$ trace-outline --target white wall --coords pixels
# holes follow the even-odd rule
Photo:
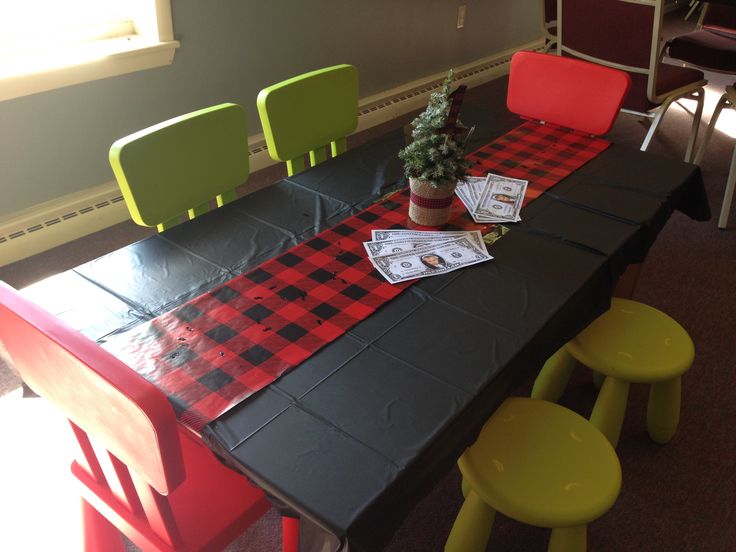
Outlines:
[[[539,37],[539,0],[318,0],[276,0],[259,2],[244,0],[172,0],[174,32],[181,45],[171,66],[106,79],[0,102],[0,216],[113,180],[107,160],[107,149],[115,139],[170,117],[222,101],[234,101],[245,106],[252,135],[260,132],[254,101],[260,88],[296,74],[337,63],[351,63],[360,70],[361,98],[534,40]],[[466,28],[458,30],[455,25],[458,4],[467,4]]]

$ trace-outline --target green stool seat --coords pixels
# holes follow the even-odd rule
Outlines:
[[[686,331],[673,319],[659,310],[631,300],[614,298],[610,310],[603,314],[549,359],[538,376],[531,397],[554,401],[559,400],[577,361],[605,377],[590,420],[607,436],[613,445],[617,444],[623,422],[630,383],[651,383],[648,408],[648,431],[653,440],[665,444],[674,436],[679,422],[681,387],[681,376],[691,367],[694,357],[694,345]]]
[[[496,510],[520,522],[552,529],[549,547],[551,551],[583,551],[586,547],[586,525],[609,510],[619,495],[621,483],[621,469],[616,453],[603,434],[583,417],[561,406],[545,401],[519,397],[506,400],[487,422],[475,443],[467,449],[458,462],[468,492],[445,546],[446,552],[485,551]]]

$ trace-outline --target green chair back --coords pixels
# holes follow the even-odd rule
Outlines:
[[[286,162],[288,174],[293,175],[305,169],[304,156],[309,153],[310,163],[313,167],[327,158],[326,148],[328,144],[333,157],[346,151],[346,137],[357,128],[358,108],[358,75],[355,66],[341,64],[300,75],[263,89],[258,95],[257,105],[269,153],[273,159]]]
[[[191,219],[209,210],[211,200],[215,198],[218,207],[236,198],[235,188],[247,180],[249,173],[248,145],[245,113],[240,105],[224,103],[174,118],[137,132],[114,142],[109,153],[110,163],[132,218],[136,223],[146,226],[155,226],[162,231],[178,223],[185,211]]]

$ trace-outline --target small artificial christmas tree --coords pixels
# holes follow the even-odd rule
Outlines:
[[[465,148],[469,133],[456,116],[459,106],[459,100],[454,107],[450,89],[453,79],[452,69],[444,82],[441,92],[432,93],[427,108],[412,121],[412,142],[399,152],[399,157],[404,163],[404,170],[407,177],[426,182],[435,187],[453,187],[458,180],[464,180],[467,175],[467,170],[472,164],[465,159]],[[459,93],[465,91],[463,86]],[[451,107],[453,112],[451,117]]]

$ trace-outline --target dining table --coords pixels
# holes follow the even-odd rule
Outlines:
[[[533,376],[551,354],[608,308],[616,283],[630,264],[641,263],[675,209],[697,220],[708,220],[710,214],[699,166],[613,143],[521,209],[521,221],[507,224],[486,247],[493,260],[415,282],[262,388],[199,426],[198,435],[221,459],[260,486],[280,510],[301,519],[308,534],[302,549],[368,551],[381,550],[414,506],[440,482],[500,403]],[[398,154],[406,139],[399,128],[296,175],[290,176],[194,219],[27,287],[23,293],[103,347],[114,349],[144,325],[254,270],[363,212],[407,186]],[[462,120],[475,126],[469,151],[482,147],[524,122],[500,103],[493,107],[465,102]]]

